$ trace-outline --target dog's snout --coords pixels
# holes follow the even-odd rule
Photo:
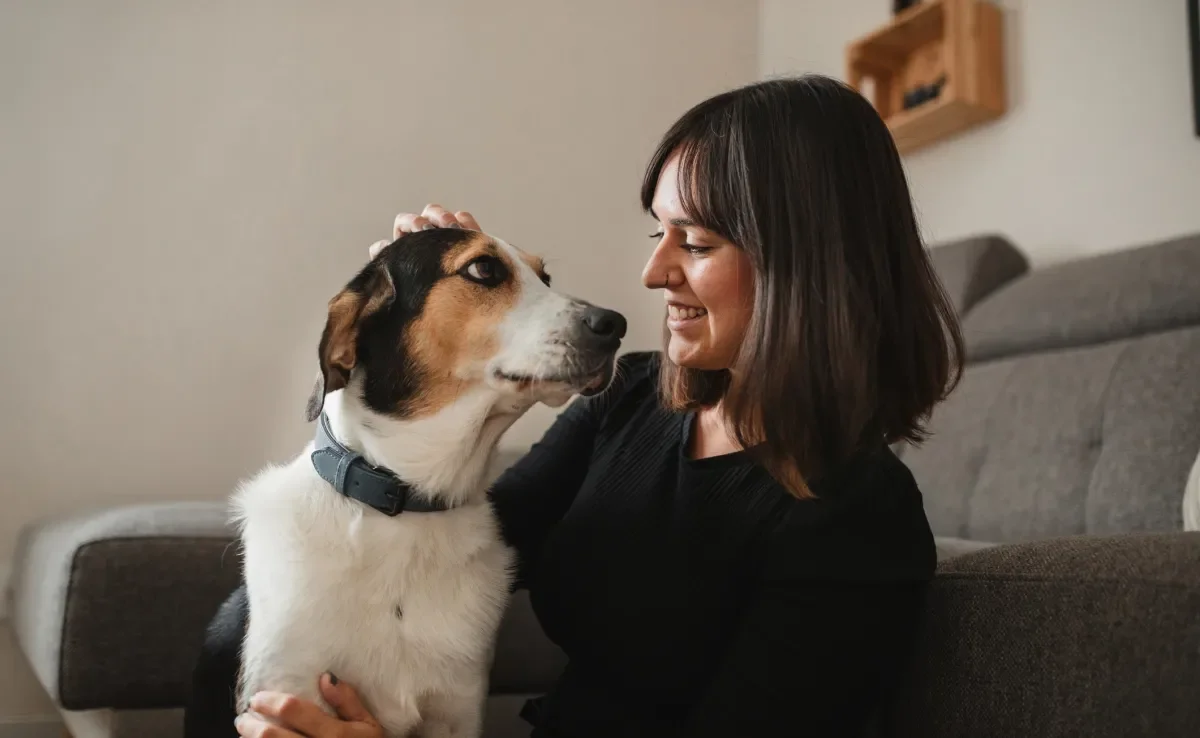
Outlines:
[[[598,339],[610,341],[620,341],[625,335],[627,328],[627,322],[623,315],[615,311],[590,306],[583,312],[583,321],[589,334]]]

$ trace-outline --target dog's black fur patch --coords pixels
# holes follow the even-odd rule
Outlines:
[[[436,229],[404,235],[385,248],[347,283],[344,292],[354,293],[365,306],[387,283],[394,292],[394,296],[378,309],[359,319],[356,346],[357,364],[364,368],[363,399],[371,409],[383,414],[396,414],[417,393],[418,384],[412,361],[400,339],[406,326],[422,314],[430,291],[441,280],[455,276],[444,271],[443,259],[448,251],[473,237],[472,232],[458,229]],[[332,370],[326,363],[326,345],[332,323],[326,325],[318,349],[318,359],[321,373],[309,404],[307,416],[312,421],[319,412],[324,394],[341,387],[348,378],[331,376]]]

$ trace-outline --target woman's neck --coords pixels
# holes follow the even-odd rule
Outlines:
[[[698,410],[695,416],[695,426],[692,430],[688,455],[694,459],[700,459],[724,455],[740,451],[741,448],[729,426],[721,404],[721,403]]]

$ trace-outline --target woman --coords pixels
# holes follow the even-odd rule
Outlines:
[[[569,405],[540,442],[495,484],[493,500],[507,539],[519,552],[520,576],[545,631],[570,657],[556,688],[527,709],[534,736],[707,736],[854,735],[863,731],[899,679],[936,556],[917,484],[888,446],[923,438],[923,420],[958,380],[961,339],[955,317],[923,249],[899,156],[886,127],[866,100],[835,80],[808,77],[759,83],[716,96],[687,112],[666,135],[651,160],[642,186],[642,204],[660,225],[642,278],[646,287],[662,291],[667,301],[665,351],[624,356],[618,378],[605,394]],[[339,722],[285,695],[262,695],[258,711],[283,718],[296,732],[270,732],[259,722],[244,720],[241,735],[380,736],[350,687],[325,675],[321,685],[344,719]],[[397,217],[397,232],[434,227],[480,227],[469,214],[430,205],[422,214]]]

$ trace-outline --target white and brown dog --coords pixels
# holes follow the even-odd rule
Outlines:
[[[626,323],[622,315],[554,292],[540,260],[484,233],[462,229],[434,229],[406,235],[381,250],[331,301],[319,349],[320,376],[308,406],[308,420],[318,422],[316,439],[287,465],[268,467],[238,488],[233,502],[244,554],[244,583],[214,617],[197,670],[185,721],[187,738],[236,735],[231,723],[254,692],[265,689],[288,692],[320,704],[318,675],[329,670],[355,687],[389,736],[478,736],[494,638],[508,599],[513,562],[486,497],[486,473],[499,437],[536,401],[559,406],[578,393],[593,394],[608,386]]]

